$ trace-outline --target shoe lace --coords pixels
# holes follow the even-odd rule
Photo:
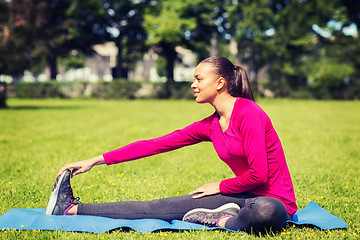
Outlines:
[[[74,197],[73,194],[72,189],[70,185],[68,185],[70,192],[70,201],[68,205],[70,206],[71,205],[75,205],[79,203],[80,203],[80,197]]]
[[[77,198],[72,198],[71,201],[72,204],[76,204],[81,203],[80,201],[80,197],[75,197]]]

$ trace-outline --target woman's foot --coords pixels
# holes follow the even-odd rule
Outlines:
[[[226,204],[221,206],[221,207],[214,209],[210,209],[200,208],[194,209],[186,213],[183,218],[183,221],[185,221],[193,223],[202,224],[209,227],[225,227],[225,224],[228,219],[238,214],[240,208],[237,204],[233,203],[228,203]]]
[[[79,198],[74,198],[71,187],[70,182],[71,171],[69,170],[65,170],[61,175],[57,177],[50,197],[48,203],[46,210],[46,214],[49,215],[67,215],[69,210],[74,206],[78,204],[79,202]]]

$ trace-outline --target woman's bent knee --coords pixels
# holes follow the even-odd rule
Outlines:
[[[245,204],[240,210],[238,215],[234,217],[229,219],[226,223],[226,228],[232,229],[238,231],[248,231],[246,232],[257,231],[255,232],[265,231],[271,229],[275,229],[279,227],[287,220],[288,220],[288,216],[285,205],[279,200],[271,197],[258,196],[258,197],[246,199]]]
[[[276,228],[282,225],[288,218],[288,217],[285,205],[279,200],[275,198],[267,197],[257,197],[253,203],[253,214],[254,228],[259,230],[263,229]]]

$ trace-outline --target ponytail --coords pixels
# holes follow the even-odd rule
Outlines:
[[[232,96],[237,97],[247,98],[250,99],[254,101],[253,93],[252,92],[248,78],[246,71],[240,65],[236,65],[234,66],[235,74],[234,81],[229,81],[228,84],[228,91]]]
[[[240,97],[250,99],[254,101],[253,93],[252,92],[246,71],[242,67],[238,65],[233,65],[227,58],[216,56],[210,57],[203,60],[201,62],[209,63],[212,64],[214,72],[220,77],[222,77],[226,80],[227,84],[227,90],[230,95],[234,97]]]

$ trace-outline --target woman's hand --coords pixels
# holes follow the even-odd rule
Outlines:
[[[212,195],[220,193],[220,189],[219,188],[220,182],[214,182],[212,183],[208,183],[204,185],[189,193],[189,195],[199,193],[201,193],[196,195],[192,198],[200,198],[205,196]]]
[[[106,164],[102,155],[99,156],[95,157],[90,159],[77,162],[65,165],[61,168],[58,175],[61,175],[65,170],[69,169],[73,169],[71,178],[72,177],[79,174],[84,173],[90,170],[93,166],[102,164]]]

